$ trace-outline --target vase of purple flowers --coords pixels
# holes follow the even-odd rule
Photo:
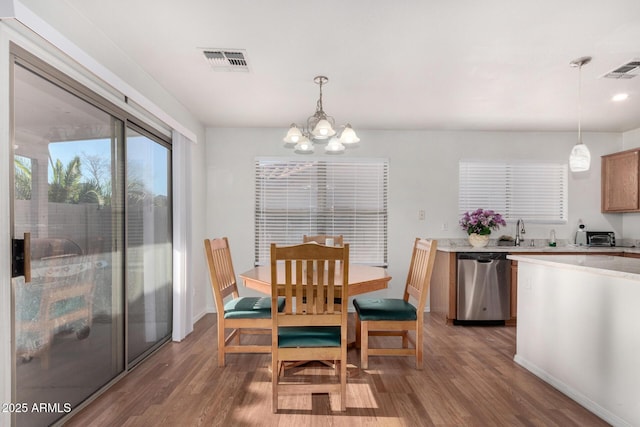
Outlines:
[[[470,244],[475,247],[482,247],[487,246],[489,239],[492,230],[497,230],[501,225],[506,227],[506,222],[500,214],[492,210],[479,208],[477,210],[465,213],[460,220],[460,226],[468,233]]]

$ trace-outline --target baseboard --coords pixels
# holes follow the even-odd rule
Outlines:
[[[588,410],[604,420],[614,426],[627,426],[631,427],[631,424],[598,404],[578,391],[541,369],[536,365],[516,354],[514,357],[514,362],[521,366],[575,401],[584,407]]]

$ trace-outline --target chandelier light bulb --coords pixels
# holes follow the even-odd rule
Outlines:
[[[336,134],[335,130],[332,127],[328,120],[322,118],[316,125],[312,132],[315,138],[320,139],[326,139]]]
[[[314,148],[313,145],[309,139],[304,136],[302,136],[298,143],[295,145],[294,149],[296,153],[301,154],[310,154],[314,152]]]
[[[325,149],[325,152],[329,154],[335,154],[343,152],[345,150],[345,146],[335,137],[332,137],[327,145]]]
[[[283,141],[289,144],[295,144],[299,142],[303,135],[299,128],[294,124],[292,124]]]

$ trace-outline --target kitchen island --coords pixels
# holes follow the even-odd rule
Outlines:
[[[511,254],[508,258],[518,262],[518,317],[515,361],[519,364],[613,425],[640,425],[640,335],[637,316],[637,308],[640,301],[640,260],[622,256],[552,255],[529,255]]]

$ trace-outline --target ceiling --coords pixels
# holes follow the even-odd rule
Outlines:
[[[315,110],[319,90],[312,78],[321,74],[331,79],[323,89],[324,110],[340,124],[350,122],[355,129],[541,130],[546,131],[578,129],[578,69],[569,66],[569,62],[586,54],[594,59],[582,69],[582,128],[587,131],[626,131],[640,127],[640,76],[632,79],[603,79],[604,74],[640,56],[640,0],[615,0],[592,2],[577,0],[500,1],[496,0],[325,0],[317,3],[303,0],[188,0],[66,0],[207,126],[214,127],[282,127],[284,132],[292,121],[302,125]],[[214,72],[203,56],[202,48],[246,49],[250,72]],[[618,92],[629,92],[629,100],[612,103],[611,97]]]

